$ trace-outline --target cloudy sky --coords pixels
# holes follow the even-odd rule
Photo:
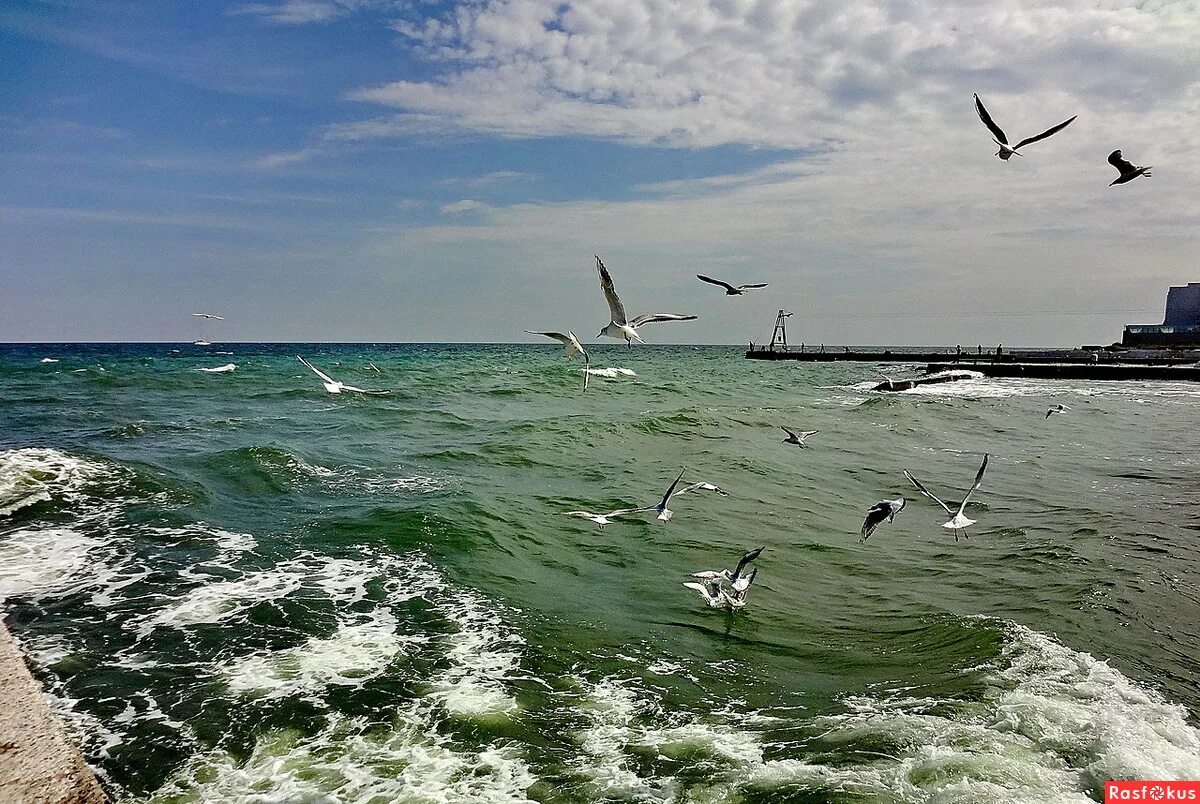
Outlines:
[[[190,311],[213,311],[228,319],[207,333],[216,340],[511,341],[528,328],[571,328],[590,339],[608,319],[591,254],[603,256],[630,311],[697,313],[702,320],[649,330],[655,342],[735,343],[768,339],[775,309],[793,310],[792,339],[835,344],[1071,344],[1112,342],[1125,322],[1160,322],[1167,285],[1200,280],[1200,3],[1190,0],[1016,2],[1007,0],[267,0],[256,2],[7,0],[0,8],[0,340],[191,340],[197,333]],[[972,108],[975,91],[1014,140],[1078,114],[1073,126],[1004,164]],[[1155,164],[1154,177],[1115,187],[1106,156],[1116,147],[1137,164]],[[729,299],[693,278],[696,272],[771,286],[756,296]]]

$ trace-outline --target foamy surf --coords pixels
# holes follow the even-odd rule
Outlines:
[[[10,515],[23,508],[58,497],[68,498],[83,489],[89,482],[112,476],[112,470],[99,462],[66,454],[57,450],[45,448],[24,448],[12,450],[0,451],[0,516]]]
[[[594,368],[585,369],[589,375],[606,378],[616,378],[620,376],[634,377],[638,375],[631,369],[620,367]]]

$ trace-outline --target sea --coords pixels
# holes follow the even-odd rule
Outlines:
[[[583,363],[550,341],[528,345],[132,344],[0,345],[0,598],[5,619],[57,712],[116,802],[325,803],[854,802],[1073,804],[1101,801],[1106,779],[1200,779],[1200,384],[971,379],[887,395],[871,389],[881,378],[914,376],[917,365],[758,363],[733,346],[592,346],[586,392]],[[711,608],[685,583],[696,570],[732,568],[745,550],[764,546],[744,609]],[[564,513],[655,504],[681,469],[685,482],[709,481],[724,490],[675,496],[669,523],[638,513],[603,526]],[[990,466],[966,513],[978,521],[956,541],[942,510],[908,483],[905,468],[953,505],[968,489],[985,453]],[[862,544],[859,533],[868,507],[904,494],[908,506]],[[297,355],[344,383],[391,395],[329,394]],[[818,431],[803,449],[784,444],[781,427]]]

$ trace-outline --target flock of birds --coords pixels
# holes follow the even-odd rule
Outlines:
[[[1005,133],[994,121],[979,96],[975,93],[974,98],[977,112],[982,122],[990,130],[999,149],[995,155],[1006,161],[1015,155],[1022,156],[1019,149],[1026,145],[1048,138],[1069,126],[1078,116],[1074,116],[1036,135],[1019,141],[1015,146],[1011,145]],[[1126,183],[1140,176],[1151,177],[1150,169],[1154,166],[1136,166],[1123,158],[1121,150],[1117,149],[1110,153],[1107,160],[1119,173],[1118,178],[1111,182],[1109,186]]]
[[[736,609],[746,605],[747,593],[757,574],[757,567],[746,569],[764,551],[763,546],[744,553],[734,570],[705,570],[691,574],[698,580],[682,584],[696,591],[709,606]],[[697,320],[697,315],[669,313],[645,313],[630,317],[616,290],[611,274],[599,256],[594,256],[601,289],[609,309],[609,319],[596,336],[624,340],[629,348],[634,342],[645,343],[639,331],[648,324]],[[726,492],[710,482],[700,481],[680,486],[685,468],[678,473],[658,503],[617,509],[601,513],[584,510],[566,511],[565,515],[589,520],[602,527],[611,524],[619,518],[654,511],[659,522],[668,522],[674,514],[668,506],[675,497],[703,490],[727,497]],[[952,506],[937,496],[907,470],[902,473],[919,493],[941,507],[949,518],[941,527],[954,531],[956,542],[975,521],[964,513],[972,496],[980,488],[990,457],[985,454],[971,486],[956,506]],[[1074,116],[1038,134],[1012,144],[976,94],[974,100],[978,116],[992,134],[999,149],[996,154],[1002,161],[1021,155],[1020,149],[1064,130],[1075,120]],[[860,542],[864,544],[882,523],[890,523],[907,505],[906,497],[900,496],[895,499],[879,501],[868,510],[860,532]],[[544,336],[560,342],[568,359],[578,354],[584,357],[583,390],[587,391],[591,356],[572,330],[563,331],[525,331],[529,334]],[[391,391],[364,389],[336,380],[298,354],[297,359],[318,377],[326,391],[333,394],[354,393],[371,396],[387,395]],[[1136,166],[1124,159],[1119,148],[1107,158],[1120,174],[1110,185],[1123,184],[1143,175],[1149,177],[1151,166]],[[722,288],[727,296],[742,296],[748,291],[767,287],[767,283],[734,284],[697,273],[699,281]],[[802,448],[818,431],[796,431],[782,427],[787,436],[782,443]],[[1047,409],[1046,417],[1069,410],[1067,406],[1059,404]],[[237,366],[231,364],[203,371],[216,372],[232,371]],[[224,320],[212,314],[195,313],[204,320]]]

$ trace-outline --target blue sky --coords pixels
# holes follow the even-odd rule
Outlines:
[[[189,340],[197,333],[188,313],[204,309],[227,316],[208,336],[233,340],[521,340],[523,329],[571,329],[590,338],[607,320],[590,255],[602,254],[629,309],[700,314],[700,322],[652,328],[652,342],[741,342],[768,337],[775,309],[787,307],[800,337],[825,343],[1104,343],[1118,338],[1124,321],[1158,321],[1167,285],[1199,280],[1200,13],[1192,3],[860,2],[856,0],[557,1],[277,0],[226,3],[17,0],[0,7],[0,270],[0,340]],[[970,104],[979,91],[999,123],[1018,139],[1078,113],[1075,125],[1001,164]],[[1118,146],[1136,163],[1157,165],[1154,178],[1111,189],[1107,153]],[[740,282],[769,281],[760,295],[730,300],[694,279],[696,271]]]

